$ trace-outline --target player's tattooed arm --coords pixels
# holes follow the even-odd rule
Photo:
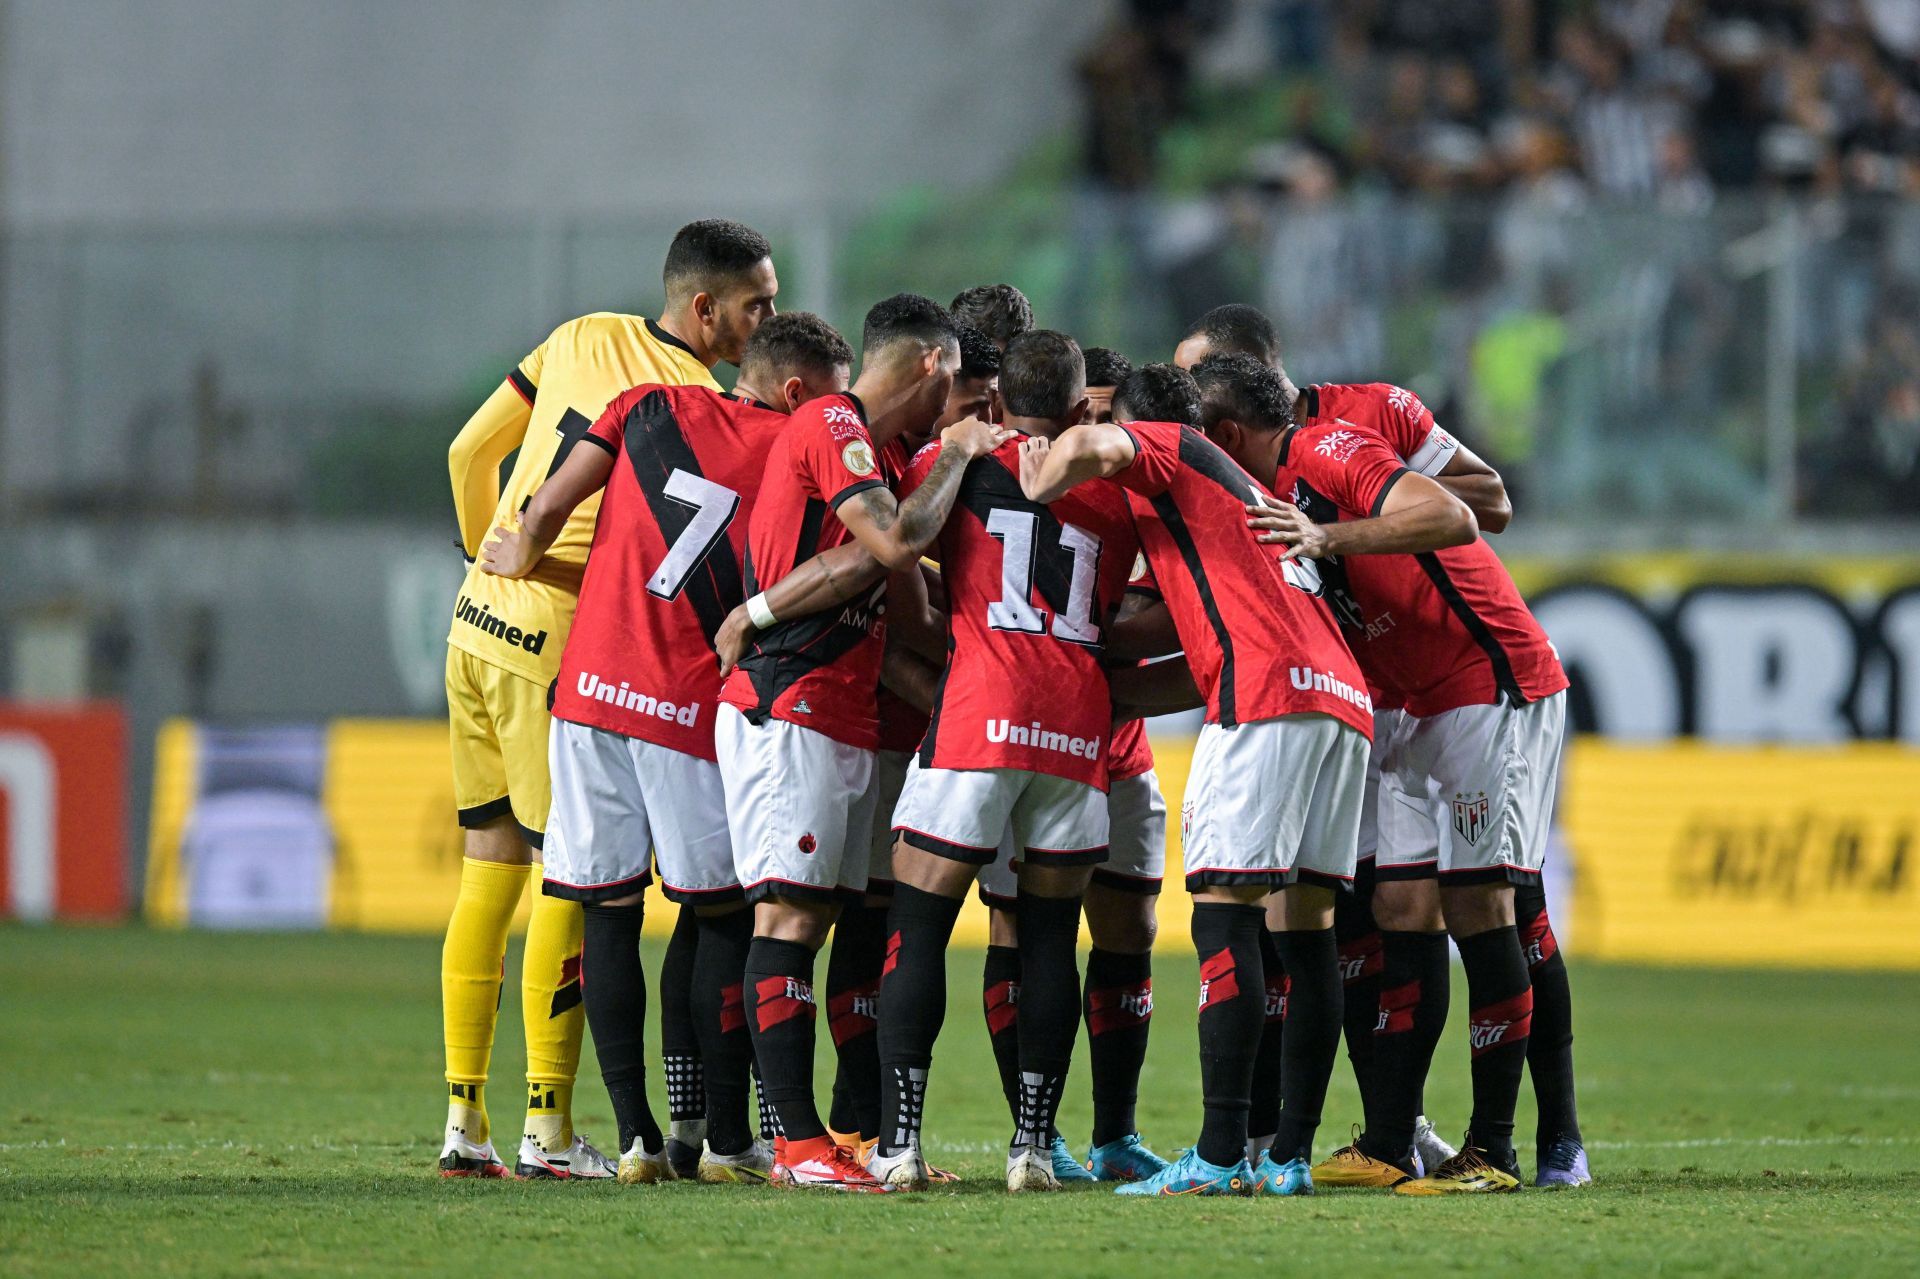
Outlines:
[[[1410,471],[1401,471],[1386,492],[1377,517],[1326,524],[1315,523],[1294,505],[1261,495],[1260,501],[1247,507],[1249,527],[1259,530],[1259,542],[1285,544],[1288,548],[1281,558],[1317,558],[1355,554],[1422,553],[1472,542],[1478,532],[1473,513],[1463,502],[1433,480]]]
[[[1471,510],[1481,531],[1492,535],[1504,531],[1512,519],[1512,507],[1501,476],[1493,467],[1456,441],[1456,446],[1446,465],[1434,479]]]
[[[868,551],[891,571],[903,570],[915,564],[935,540],[951,511],[966,465],[996,449],[1007,437],[1007,432],[971,417],[944,429],[941,436],[941,451],[919,486],[902,504],[884,487],[867,488],[842,505],[838,513],[845,526]]]
[[[1135,455],[1134,437],[1120,427],[1110,424],[1083,424],[1069,428],[1051,441],[1035,436],[1022,443],[1020,476],[1023,493],[1032,501],[1046,503],[1055,500],[1076,485],[1090,479],[1111,477],[1133,463]]]
[[[515,522],[494,528],[495,538],[482,548],[480,558],[484,572],[519,579],[529,575],[564,527],[569,516],[582,501],[605,486],[615,461],[608,448],[588,446],[572,448],[561,467],[537,489]]]
[[[805,616],[844,604],[869,590],[888,573],[860,544],[850,542],[823,552],[802,563],[762,594],[769,611],[777,618],[788,619]],[[715,647],[723,678],[744,657],[758,631],[744,602],[733,609],[716,634]]]
[[[1192,709],[1205,705],[1205,699],[1198,689],[1185,657],[1175,657],[1166,660],[1110,671],[1109,680],[1116,722]]]

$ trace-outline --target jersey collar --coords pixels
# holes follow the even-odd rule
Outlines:
[[[777,412],[771,405],[750,396],[744,396],[730,392],[722,392],[722,398],[736,402],[743,403],[763,410]]]
[[[863,426],[870,426],[868,414],[862,401],[849,389],[839,393],[852,404],[859,416]]]
[[[644,319],[645,326],[652,337],[662,344],[680,349],[698,361],[698,356],[688,344],[668,331],[653,319],[649,317]]]

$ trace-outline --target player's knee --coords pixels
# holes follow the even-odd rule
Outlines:
[[[979,867],[914,846],[902,839],[896,842],[893,855],[893,871],[896,884],[905,884],[925,892],[947,897],[962,897],[977,876]]]
[[[1013,910],[1007,908],[989,907],[989,944],[996,947],[1014,948],[1018,945],[1017,918]]]
[[[1091,874],[1091,867],[1060,867],[1037,865],[1023,861],[1019,866],[1017,875],[1020,892],[1038,897],[1057,899],[1080,897],[1086,892]]]
[[[1284,931],[1312,931],[1332,928],[1335,890],[1316,884],[1298,883],[1288,886],[1281,895]]]
[[[605,900],[594,904],[606,907],[628,907],[640,905],[644,900],[644,891],[642,891],[615,898]]]
[[[1091,943],[1096,948],[1115,953],[1142,954],[1151,950],[1157,935],[1156,898],[1151,895],[1126,892],[1108,887],[1096,879],[1089,884],[1084,901],[1085,918]]]
[[[1439,932],[1445,929],[1437,879],[1426,878],[1409,880],[1383,880],[1375,885],[1372,907],[1373,916],[1380,929],[1397,932]]]
[[[529,865],[534,860],[532,850],[523,835],[516,819],[510,814],[504,814],[480,825],[466,828],[464,832],[464,855],[474,860],[514,865]]]
[[[760,902],[755,906],[754,936],[799,943],[817,950],[825,942],[837,910],[830,905],[787,898],[770,898]]]
[[[1514,925],[1513,894],[1510,886],[1502,883],[1444,886],[1440,890],[1443,914],[1447,930],[1456,939],[1475,935]]]

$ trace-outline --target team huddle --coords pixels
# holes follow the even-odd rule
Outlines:
[[[1198,320],[1167,362],[1141,365],[1042,328],[1012,285],[969,288],[947,306],[903,292],[870,308],[858,353],[819,316],[776,312],[777,278],[767,240],[741,224],[711,219],[682,228],[667,254],[660,319],[596,313],[561,326],[511,373],[459,435],[449,457],[469,572],[452,616],[448,672],[456,796],[467,852],[442,962],[450,1113],[439,1167],[446,1176],[504,1177],[484,1099],[508,928],[534,863],[539,875],[522,976],[530,1095],[516,1175],[776,1184],[860,1192],[914,1191],[952,1178],[924,1156],[927,1085],[947,1008],[947,947],[969,890],[990,909],[982,1005],[1012,1124],[1005,1183],[1016,1193],[1102,1180],[1122,1194],[1312,1194],[1316,1186],[1374,1186],[1414,1195],[1518,1190],[1514,1111],[1529,1071],[1540,1112],[1535,1186],[1590,1181],[1575,1106],[1570,993],[1540,884],[1567,710],[1562,666],[1482,533],[1511,517],[1502,481],[1399,386],[1294,384],[1270,322],[1251,306],[1223,306]],[[1133,1117],[1153,1012],[1152,957],[1168,820],[1143,717],[1204,708],[1179,818],[1199,982],[1201,1122],[1195,1144],[1170,1163],[1143,1144]],[[1473,1113],[1458,1151],[1424,1117],[1424,1084],[1449,1013],[1450,935],[1466,972]],[[642,899],[652,882],[680,911],[657,981],[669,1116],[663,1131],[645,1092]],[[612,1160],[572,1129],[570,1100],[586,1021],[620,1130]],[[1343,1035],[1365,1111],[1352,1141],[1315,1163],[1314,1143]],[[1094,1097],[1090,1149],[1079,1159],[1055,1120],[1083,1021]],[[837,1056],[829,1107],[816,1102],[815,1037],[822,1002]],[[721,360],[739,368],[730,392],[711,373]],[[815,956],[832,936],[819,998]]]

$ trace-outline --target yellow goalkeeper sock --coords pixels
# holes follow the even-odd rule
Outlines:
[[[523,959],[522,987],[529,1101],[524,1131],[544,1149],[554,1153],[565,1150],[573,1140],[571,1097],[580,1057],[584,1018],[581,983],[581,956],[583,940],[583,911],[577,902],[536,893],[542,869],[537,863],[534,870],[536,888]]]
[[[449,1099],[449,1127],[460,1128],[471,1142],[482,1143],[490,1139],[484,1096],[500,998],[507,933],[530,871],[527,866],[465,858],[459,893],[446,933],[442,956],[443,1032]]]

